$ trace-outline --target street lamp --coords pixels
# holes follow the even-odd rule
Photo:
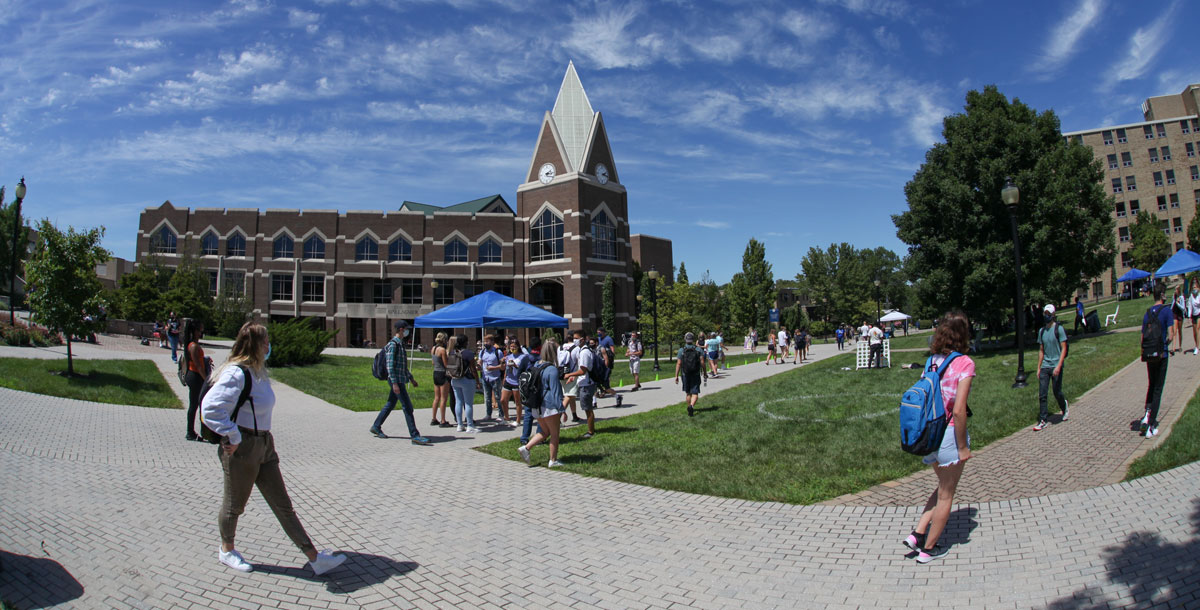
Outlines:
[[[637,323],[636,330],[640,333],[640,325],[641,319],[642,303],[644,299],[643,294],[637,294],[635,298],[637,302],[636,313],[636,319]]]
[[[1014,297],[1014,311],[1016,318],[1016,342],[1018,354],[1018,368],[1012,388],[1019,388],[1026,387],[1026,374],[1024,368],[1024,321],[1022,279],[1022,274],[1020,254],[1020,245],[1017,220],[1016,216],[1019,203],[1019,188],[1015,185],[1010,177],[1006,179],[1006,184],[1001,193],[1001,199],[1007,206],[1010,216],[1012,234],[1014,246],[1014,254],[1016,273],[1016,291]]]
[[[16,298],[15,285],[19,253],[19,247],[23,245],[18,243],[20,227],[21,205],[26,193],[26,187],[23,176],[14,190],[16,197],[12,236],[12,256],[10,260],[10,289],[9,293],[10,309],[10,325],[15,326],[15,302]]]
[[[652,294],[654,341],[654,365],[653,370],[657,372],[661,371],[659,360],[659,348],[660,338],[658,328],[657,305],[657,281],[660,275],[653,265],[647,275],[651,280],[654,287]]]
[[[433,305],[433,311],[436,311],[438,300],[437,289],[440,283],[435,279],[430,282],[430,286],[433,291],[432,299]]]
[[[873,283],[875,287],[875,294],[877,305],[877,324],[881,324],[880,294],[879,290],[881,283],[880,279],[876,278]]]

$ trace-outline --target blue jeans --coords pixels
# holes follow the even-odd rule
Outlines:
[[[476,380],[463,378],[461,379],[451,379],[451,385],[455,401],[455,415],[460,426],[465,426],[469,428],[475,428],[473,416],[473,399],[475,394]]]
[[[1044,367],[1039,370],[1039,421],[1048,421],[1049,414],[1048,403],[1048,391],[1052,388],[1055,399],[1060,410],[1065,413],[1067,405],[1062,389],[1062,370],[1057,377],[1052,376],[1053,371],[1053,367]]]
[[[502,387],[503,377],[499,377],[494,380],[483,379],[483,387],[485,400],[487,409],[486,416],[488,419],[492,419],[494,404],[498,404],[502,393]],[[503,413],[505,409],[501,407],[500,412]]]
[[[179,342],[179,334],[168,334],[168,339],[169,343],[172,353],[172,360],[175,361],[177,360],[177,350]]]
[[[386,402],[373,424],[372,429],[381,430],[383,424],[395,406],[398,398],[400,400],[403,411],[411,438],[416,438],[420,436],[415,423],[412,403],[405,386],[401,385],[399,394],[391,390],[389,385],[389,394]]]
[[[523,417],[521,439],[522,446],[523,445],[527,444],[532,434],[533,426],[537,425],[537,432],[541,433],[540,423],[536,422],[533,417],[531,409],[523,409]]]

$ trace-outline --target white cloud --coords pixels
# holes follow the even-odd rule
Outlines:
[[[873,36],[880,46],[887,51],[892,52],[897,52],[900,48],[900,42],[898,37],[895,33],[889,32],[885,26],[880,26],[873,31]]]
[[[1042,74],[1043,79],[1049,79],[1053,73],[1065,65],[1077,51],[1077,46],[1087,31],[1098,23],[1104,8],[1104,0],[1081,0],[1075,10],[1052,30],[1039,59],[1032,67],[1033,72]]]
[[[627,31],[642,12],[640,6],[631,4],[618,7],[598,7],[584,16],[576,15],[570,26],[570,32],[563,44],[565,48],[588,58],[591,65],[598,69],[637,67],[651,63],[662,50],[664,42],[661,37],[636,36]]]
[[[726,229],[730,227],[730,223],[724,221],[702,220],[697,220],[694,224],[700,227],[712,229]]]
[[[1110,68],[1104,79],[1104,88],[1110,88],[1117,83],[1138,78],[1142,76],[1170,38],[1168,31],[1173,23],[1174,13],[1179,4],[1177,0],[1156,19],[1149,24],[1137,30],[1130,39],[1124,57],[1116,64]]]
[[[252,100],[258,103],[276,103],[289,100],[298,96],[296,90],[289,85],[285,79],[275,83],[265,83],[254,87],[251,96]]]
[[[118,38],[113,40],[116,45],[137,50],[155,50],[160,49],[163,45],[162,41],[156,38],[144,39],[134,39]]]
[[[93,75],[89,81],[93,88],[101,88],[124,84],[132,81],[137,74],[145,70],[145,66],[132,66],[127,69],[122,69],[111,65],[105,75]]]
[[[288,16],[289,26],[297,28],[303,28],[310,34],[315,34],[319,29],[319,23],[321,15],[317,13],[295,8],[288,8]]]
[[[830,20],[820,15],[792,10],[784,14],[779,24],[803,42],[808,43],[819,42],[837,33],[837,25]]]
[[[749,108],[739,97],[731,93],[719,90],[708,90],[696,97],[680,117],[683,123],[693,125],[707,125],[729,123],[738,123]]]
[[[905,2],[901,0],[819,0],[823,4],[839,6],[855,14],[894,18],[900,18],[908,16],[912,8]]]
[[[460,122],[474,122],[490,125],[501,123],[532,124],[537,118],[528,113],[514,108],[494,104],[482,105],[466,105],[435,103],[371,102],[366,107],[371,117],[382,120],[405,122],[428,121],[447,123]]]

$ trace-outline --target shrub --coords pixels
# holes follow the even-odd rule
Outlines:
[[[62,344],[61,336],[54,334],[50,334],[46,330],[35,327],[29,327],[19,321],[15,326],[6,323],[0,325],[0,345],[23,347],[45,347]]]
[[[281,323],[268,323],[268,331],[272,348],[271,356],[268,364],[273,367],[314,364],[320,361],[322,352],[337,332],[319,329],[311,320],[298,318]]]
[[[821,320],[814,321],[809,324],[809,330],[812,335],[819,337],[824,337],[832,333],[834,329],[834,325],[832,323]]]
[[[218,336],[234,338],[242,325],[250,319],[252,307],[250,300],[243,295],[223,295],[214,300],[212,314],[213,320],[211,331]]]

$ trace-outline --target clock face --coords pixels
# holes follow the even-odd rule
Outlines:
[[[539,169],[539,180],[544,184],[549,184],[554,178],[556,174],[555,166],[551,163],[546,163]]]
[[[606,184],[609,179],[609,175],[608,168],[602,163],[598,163],[595,168],[595,175],[600,184]]]

